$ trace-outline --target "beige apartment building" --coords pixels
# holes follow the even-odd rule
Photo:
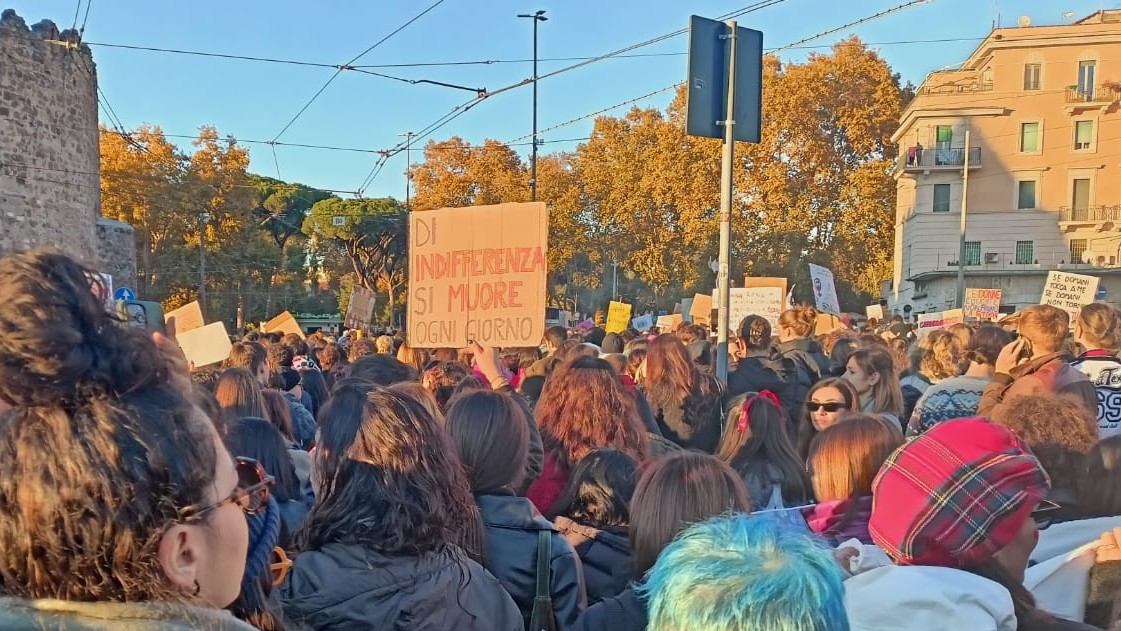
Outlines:
[[[883,291],[893,313],[923,313],[955,307],[959,252],[959,230],[963,201],[966,208],[966,287],[1002,288],[1005,310],[1038,303],[1048,270],[1058,269],[1099,276],[1106,301],[1121,300],[1121,10],[1098,12],[1074,23],[1055,26],[1032,26],[1027,18],[1020,18],[1018,27],[995,29],[958,69],[933,71],[919,88],[892,140],[900,146],[896,174],[898,194],[893,278]]]

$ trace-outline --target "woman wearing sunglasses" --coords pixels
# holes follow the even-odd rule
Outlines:
[[[938,424],[891,455],[873,483],[874,501],[869,529],[872,538],[895,562],[846,580],[846,606],[853,629],[995,629],[1011,631],[1086,631],[1094,627],[1060,618],[1041,609],[1023,581],[1041,529],[1048,526],[1056,505],[1045,499],[1049,490],[1048,475],[1024,443],[1006,428],[977,418],[948,421]]]
[[[807,459],[811,442],[817,434],[840,420],[843,415],[859,412],[859,399],[857,393],[847,380],[840,378],[829,378],[818,382],[809,390],[805,403],[805,413],[798,432],[797,447],[802,463]]]
[[[62,254],[40,250],[0,259],[0,404],[0,517],[0,627],[6,630],[57,629],[252,629],[221,610],[236,599],[245,565],[247,545],[246,512],[257,511],[268,480],[249,480],[246,464],[235,465],[209,420],[191,401],[185,361],[170,342],[116,322],[95,293],[100,293],[100,275]]]
[[[454,444],[423,406],[408,395],[375,388],[356,407],[353,394],[336,394],[324,407],[313,464],[317,486],[316,502],[298,538],[299,552],[278,591],[288,618],[313,630],[371,631],[385,629],[512,631],[524,629],[521,613],[500,583],[477,563],[482,551],[482,523]]]

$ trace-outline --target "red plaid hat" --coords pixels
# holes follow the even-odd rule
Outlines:
[[[1012,541],[1050,487],[1048,476],[1026,445],[1008,429],[979,418],[943,422],[897,450],[884,464],[873,483],[873,508],[868,530],[872,538],[898,564],[949,567],[970,567],[987,560]]]

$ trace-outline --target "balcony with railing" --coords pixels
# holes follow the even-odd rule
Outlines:
[[[1114,83],[1109,83],[1096,86],[1083,86],[1073,85],[1066,88],[1064,96],[1065,105],[1067,109],[1083,109],[1108,106],[1121,100],[1121,85]]]
[[[920,172],[944,170],[959,170],[964,167],[966,159],[966,148],[920,148],[916,146],[912,146],[903,151],[898,160],[898,167],[907,172]],[[981,147],[973,147],[968,150],[968,161],[970,170],[981,168]]]
[[[1060,206],[1060,223],[1114,223],[1121,222],[1121,205],[1087,205],[1083,206]]]

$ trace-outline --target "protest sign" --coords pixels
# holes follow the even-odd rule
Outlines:
[[[786,308],[785,299],[788,293],[788,282],[786,278],[780,277],[749,277],[745,277],[744,288],[769,287],[777,287],[781,289],[784,300],[784,308]]]
[[[999,319],[999,309],[1002,297],[1002,289],[968,288],[965,291],[963,311],[965,317],[983,320],[995,321]]]
[[[370,327],[376,302],[376,296],[374,292],[363,287],[355,286],[352,291],[343,324],[345,328],[366,329]]]
[[[663,315],[658,317],[656,325],[660,333],[666,333],[675,331],[678,326],[682,323],[682,314],[671,314],[669,315]]]
[[[181,333],[175,338],[192,368],[199,368],[225,360],[229,357],[232,346],[223,321],[220,321]]]
[[[841,312],[835,286],[833,274],[830,269],[813,264],[809,264],[809,271],[811,276],[816,308],[820,311],[827,313],[839,314]]]
[[[878,321],[882,321],[884,317],[883,306],[878,304],[866,306],[866,316],[869,320],[874,319]]]
[[[849,327],[837,316],[833,314],[821,313],[817,315],[815,326],[815,336],[825,335],[833,331],[840,330],[848,330]]]
[[[628,327],[632,310],[632,305],[625,303],[611,301],[609,307],[605,329],[605,333],[623,333]]]
[[[681,301],[681,308],[680,313],[682,313],[684,322],[692,323],[693,319],[691,314],[692,306],[694,299],[692,298],[686,298]]]
[[[943,316],[942,312],[934,312],[934,313],[917,314],[917,335],[921,337],[935,330],[942,328],[942,322]]]
[[[963,309],[954,309],[950,310],[942,311],[942,328],[946,328],[958,324],[964,323],[964,313]]]
[[[703,294],[695,294],[690,307],[689,313],[692,321],[698,324],[709,324],[714,302],[711,295]]]
[[[655,321],[653,315],[643,315],[632,320],[631,325],[635,330],[641,333],[648,332],[654,325]]]
[[[471,341],[494,347],[534,346],[540,343],[545,329],[543,315],[546,310],[546,259],[548,247],[548,212],[543,202],[531,202],[414,212],[410,214],[409,246],[408,343],[415,348],[465,347]]]
[[[768,286],[760,285],[754,287],[736,288],[730,289],[730,297],[728,326],[733,331],[738,331],[744,319],[750,315],[758,315],[764,317],[770,324],[773,331],[777,331],[778,321],[784,309],[784,296],[782,287],[773,285]],[[715,302],[715,292],[712,300]]]
[[[299,323],[290,312],[285,311],[266,323],[263,328],[266,333],[271,332],[278,332],[286,334],[295,333],[304,339],[305,335]]]
[[[1050,271],[1044,287],[1041,303],[1057,307],[1070,313],[1072,318],[1080,312],[1082,306],[1094,302],[1099,282],[1099,278],[1091,276],[1055,271]]]
[[[164,316],[166,330],[169,335],[174,336],[196,329],[200,328],[205,325],[204,318],[199,303],[195,301],[166,313]]]

